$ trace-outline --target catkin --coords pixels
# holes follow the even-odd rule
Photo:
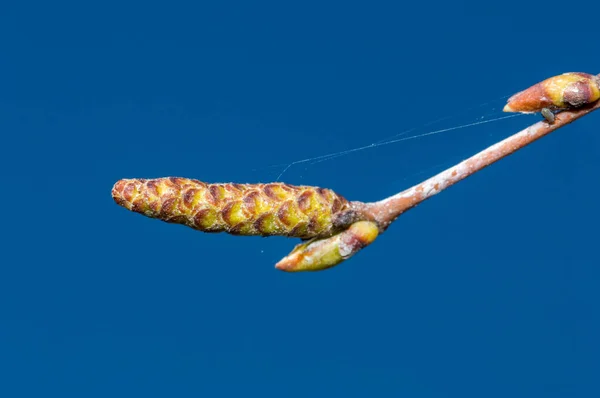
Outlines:
[[[252,184],[237,184],[233,183],[211,184],[187,178],[170,177],[153,179],[122,179],[113,186],[112,195],[116,203],[132,211],[168,222],[181,224],[205,232],[225,232],[236,235],[248,235],[271,236],[276,235],[301,238],[328,237],[342,230],[357,220],[357,216],[352,212],[350,203],[346,199],[329,189],[305,186],[294,186],[282,183]]]

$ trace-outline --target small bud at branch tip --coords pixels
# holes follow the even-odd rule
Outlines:
[[[576,108],[596,102],[600,99],[600,77],[591,74],[576,72],[571,72],[555,76],[538,83],[516,94],[509,98],[503,112],[538,113],[545,109],[548,111],[558,111]]]

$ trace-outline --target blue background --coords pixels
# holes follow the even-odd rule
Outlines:
[[[297,242],[282,238],[249,238],[207,234],[145,218],[114,205],[110,187],[120,178],[182,176],[213,182],[264,182],[276,179],[281,164],[365,145],[414,127],[412,135],[500,116],[505,97],[545,78],[568,71],[600,72],[596,2],[578,3],[576,8],[558,1],[368,2],[31,2],[3,2],[0,14],[0,156],[2,225],[0,281],[0,394],[4,397],[183,397],[300,396],[387,397],[588,397],[600,395],[598,224],[599,114],[590,115],[472,177],[402,216],[377,242],[334,270],[309,274],[286,274],[272,268]],[[353,200],[377,200],[406,188],[538,120],[534,114],[379,147],[323,163],[294,165],[281,179],[289,183],[326,186]]]

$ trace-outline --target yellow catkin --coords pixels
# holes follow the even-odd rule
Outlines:
[[[354,222],[359,221],[345,198],[328,189],[306,186],[294,186],[282,183],[252,184],[210,184],[187,178],[170,177],[153,179],[122,179],[113,186],[112,195],[116,203],[132,211],[168,222],[181,224],[205,232],[225,232],[236,235],[283,236],[303,238],[328,237],[346,228]]]

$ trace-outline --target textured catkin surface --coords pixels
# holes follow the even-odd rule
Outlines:
[[[306,238],[330,236],[344,227],[339,221],[350,208],[350,202],[329,189],[304,186],[293,186],[282,183],[256,184],[210,184],[187,178],[170,177],[153,179],[122,179],[113,186],[112,195],[116,203],[132,211],[168,222],[182,224],[204,232],[225,232],[238,235],[283,236]]]

